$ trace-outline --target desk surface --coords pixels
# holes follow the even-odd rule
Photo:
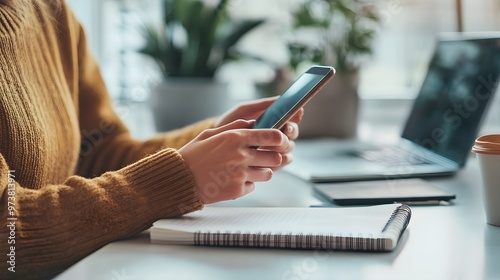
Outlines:
[[[395,251],[387,253],[337,252],[330,253],[319,251],[266,249],[226,248],[185,246],[151,245],[148,232],[129,239],[111,243],[81,261],[59,276],[57,280],[100,279],[112,280],[131,279],[500,279],[500,227],[491,226],[486,224],[482,206],[478,165],[472,156],[466,168],[453,177],[429,179],[436,186],[454,193],[458,196],[453,205],[443,206],[412,206],[413,215],[408,228]],[[313,192],[309,184],[283,171],[276,173],[273,179],[269,182],[257,184],[256,191],[238,200],[220,203],[216,206],[282,206],[305,207],[326,202]]]
[[[428,179],[433,185],[458,195],[452,206],[412,206],[413,215],[408,228],[395,251],[387,253],[336,252],[328,253],[320,251],[173,246],[151,244],[147,232],[129,239],[111,243],[81,261],[59,276],[57,280],[103,279],[110,280],[169,279],[294,279],[298,280],[325,279],[500,279],[500,227],[486,225],[482,204],[480,176],[475,156],[471,156],[466,168],[453,177]],[[248,206],[252,207],[267,206],[305,207],[325,203],[324,199],[313,192],[310,184],[282,171],[278,171],[270,182],[258,184],[254,192],[238,200],[220,203],[216,206]],[[369,102],[363,101],[360,119],[359,137],[383,142],[398,134],[404,120],[401,116],[410,109],[411,101],[396,101],[374,100]],[[139,112],[137,116],[129,113],[129,124],[136,136],[146,137],[153,132],[144,130],[144,125],[135,125],[147,115],[142,111],[133,109],[129,112]],[[500,111],[491,110],[482,133],[500,131]]]

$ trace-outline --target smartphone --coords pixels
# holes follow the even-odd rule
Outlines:
[[[328,66],[313,66],[300,76],[277,100],[272,103],[256,121],[253,128],[257,129],[272,128],[281,129],[288,120],[313,97],[319,92],[322,87],[332,79],[335,74],[335,68]]]

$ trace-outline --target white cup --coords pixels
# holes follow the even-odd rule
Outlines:
[[[476,139],[475,144],[472,149],[477,155],[481,172],[483,188],[483,200],[487,223],[496,226],[500,226],[500,134],[493,134],[491,135],[484,135]]]

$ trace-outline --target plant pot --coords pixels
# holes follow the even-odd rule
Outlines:
[[[157,131],[167,131],[183,127],[193,123],[204,119],[222,114],[230,107],[228,95],[228,85],[208,78],[169,78],[151,89],[150,105],[152,110]]]
[[[351,138],[356,136],[358,117],[359,97],[358,93],[359,75],[359,71],[354,71],[343,74],[338,74],[327,84],[323,88],[315,97],[306,104],[304,108],[305,112],[304,116],[299,126],[300,134],[299,138],[320,138],[324,137],[343,138]]]

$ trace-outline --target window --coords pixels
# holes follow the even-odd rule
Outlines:
[[[391,0],[383,10],[386,18],[385,23],[374,44],[374,54],[369,62],[363,68],[361,91],[362,96],[367,97],[411,98],[415,96],[425,73],[429,59],[432,54],[436,36],[442,32],[458,32],[457,3],[461,0],[442,0],[438,1],[428,0],[415,1],[411,0]],[[499,30],[500,20],[495,16],[500,10],[500,2],[493,0],[462,0],[462,11],[463,31],[468,32]]]
[[[363,98],[413,98],[420,84],[433,48],[436,35],[441,32],[458,31],[457,4],[460,0],[389,0],[384,2],[380,8],[384,17],[384,22],[374,43],[374,53],[363,66],[360,91]],[[142,42],[138,30],[142,17],[160,21],[160,0],[93,0],[85,1],[69,0],[71,4],[86,28],[91,46],[99,61],[107,84],[113,97],[124,100],[143,101],[147,99],[148,87],[160,78],[151,62],[135,52]],[[275,64],[284,64],[287,60],[287,53],[283,38],[291,19],[288,11],[298,0],[255,0],[251,1],[233,0],[230,11],[236,16],[243,17],[255,16],[269,18],[269,23],[244,39],[241,47],[250,52],[267,58]],[[500,12],[500,2],[495,0],[462,0],[463,31],[491,31],[500,29],[500,20],[497,16]],[[270,77],[273,73],[271,66],[263,63],[230,64],[220,72],[222,79],[234,79],[235,68],[245,69],[238,79],[262,80]]]

